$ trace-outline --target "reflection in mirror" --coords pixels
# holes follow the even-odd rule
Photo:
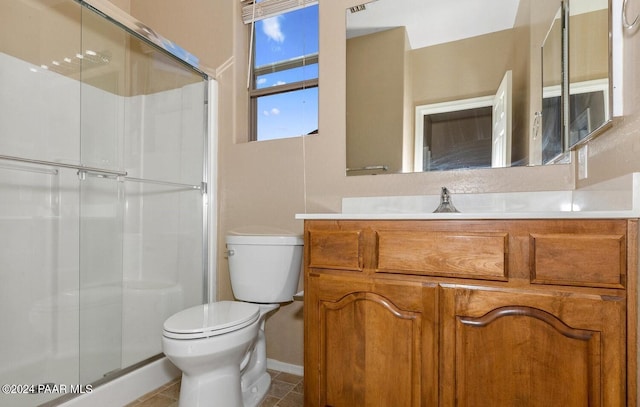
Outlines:
[[[512,73],[509,69],[505,74],[495,95],[420,106],[416,107],[415,140],[415,171],[428,171],[469,168],[505,167],[511,165],[512,125],[511,99],[512,95]]]
[[[490,166],[492,154],[492,98],[478,98],[453,104],[445,103],[417,107],[416,134],[422,137],[416,136],[416,162],[415,171],[432,171],[462,168],[480,168]]]
[[[570,148],[581,144],[607,127],[611,119],[610,75],[609,56],[610,44],[609,9],[609,0],[569,0],[570,15],[568,24],[569,34],[569,99],[568,142]]]
[[[542,158],[542,163],[546,164],[561,161],[569,155],[564,153],[565,149],[563,139],[563,99],[562,95],[563,77],[563,63],[564,59],[563,50],[564,8],[561,3],[542,46],[542,109],[541,114]]]
[[[349,175],[498,167],[528,164],[529,135],[528,102],[530,48],[527,27],[529,23],[529,2],[513,0],[462,0],[456,3],[415,0],[378,0],[364,4],[357,13],[347,9],[347,166]],[[387,170],[368,170],[373,167]]]
[[[375,0],[346,10],[347,39],[346,50],[346,151],[347,175],[356,175],[509,166],[536,165],[566,161],[568,154],[560,154],[568,143],[563,143],[557,126],[563,121],[552,122],[548,113],[545,122],[547,138],[543,157],[540,113],[534,119],[534,113],[542,111],[540,48],[561,0],[460,0],[453,2],[414,0]],[[503,113],[468,111],[464,106],[478,101],[494,108],[497,102],[491,101],[498,94],[502,94],[503,112],[512,114],[501,125],[492,119]],[[582,129],[597,126],[593,118],[594,103],[580,109],[576,103],[577,112],[574,133],[576,138],[584,137]],[[553,101],[553,76],[546,72],[545,96],[549,105],[544,109],[561,109],[560,86]],[[511,82],[511,94],[502,92],[499,86],[508,75]],[[598,53],[595,59],[605,59],[597,65],[608,64],[608,57]],[[554,35],[554,46],[562,50],[561,38]],[[571,76],[574,81],[591,82],[583,77]],[[570,0],[574,3],[608,0]],[[491,130],[483,129],[491,117]],[[596,73],[587,75],[595,79]]]

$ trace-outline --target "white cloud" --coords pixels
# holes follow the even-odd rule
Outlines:
[[[273,86],[283,85],[287,83],[285,82],[280,80],[276,82]]]
[[[267,81],[267,79],[265,78],[260,78],[256,81],[258,85],[262,85],[266,83]]]
[[[275,116],[280,114],[280,110],[277,108],[273,108],[270,110],[264,110],[263,113],[264,116],[269,116],[273,115]]]
[[[273,108],[270,110],[264,110],[263,113],[264,116],[278,115],[280,114],[280,110],[277,108]]]
[[[280,23],[280,19],[283,16],[275,16],[262,20],[262,28],[264,33],[271,39],[277,42],[281,43],[284,41],[285,37],[281,30]]]

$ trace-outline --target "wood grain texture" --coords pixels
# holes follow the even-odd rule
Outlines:
[[[465,278],[507,280],[507,236],[503,233],[484,233],[434,232],[418,233],[410,231],[395,231],[379,230],[378,235],[378,266],[377,271],[404,274],[455,276]]]
[[[334,276],[314,274],[307,279],[308,289],[314,292],[311,298],[317,306],[314,310],[305,310],[305,319],[317,324],[310,334],[314,337],[309,341],[318,347],[312,352],[305,352],[305,363],[318,367],[309,375],[305,374],[305,406],[421,406],[426,401],[436,402],[437,367],[433,349],[437,333],[435,324],[436,286],[417,283],[367,281],[359,276],[343,280]]]
[[[637,406],[638,277],[638,222],[634,220],[553,220],[429,221],[305,221],[305,406],[575,406]]]
[[[639,299],[638,294],[638,270],[639,264],[638,259],[639,253],[638,228],[638,220],[629,220],[629,224],[627,238],[627,288],[627,340],[626,345],[627,349],[627,404],[630,406],[636,406],[639,398],[638,393],[640,389],[638,385],[638,368],[638,342],[639,338],[638,331],[640,327],[638,323],[638,303]]]
[[[531,257],[532,282],[542,284],[564,284],[584,286],[623,288],[625,283],[626,269],[626,248],[625,235],[573,234],[532,234],[530,243]]]
[[[527,406],[625,406],[624,304],[623,298],[600,299],[596,297],[578,295],[562,297],[547,296],[524,292],[512,293],[445,287],[442,296],[448,304],[448,314],[443,316],[442,348],[455,347],[446,353],[451,359],[442,362],[446,384],[440,397],[443,406],[455,399],[458,406],[482,406],[481,400],[492,400],[491,405],[502,406],[520,405]]]
[[[361,231],[313,231],[308,233],[310,246],[314,249],[310,252],[308,262],[310,267],[319,268],[355,270],[362,270],[363,264],[360,243]]]

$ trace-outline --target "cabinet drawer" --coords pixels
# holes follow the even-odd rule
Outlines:
[[[531,280],[535,284],[546,284],[588,286],[610,288],[624,288],[626,269],[626,258],[625,239],[624,235],[574,234],[531,234],[530,241]]]
[[[504,281],[508,278],[507,264],[508,248],[508,233],[491,233],[430,232],[424,233],[413,231],[387,231],[379,230],[377,234],[378,240],[377,272],[457,277]]]
[[[360,241],[361,235],[361,231],[341,231],[311,230],[309,233],[309,262],[308,266],[312,268],[337,269],[361,271],[363,267],[362,263],[361,246]]]

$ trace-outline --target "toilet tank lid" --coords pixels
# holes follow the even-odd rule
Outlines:
[[[301,235],[281,229],[264,227],[255,227],[253,228],[249,228],[237,229],[229,232],[226,237],[226,243],[230,244],[261,245],[303,245],[304,241]]]

